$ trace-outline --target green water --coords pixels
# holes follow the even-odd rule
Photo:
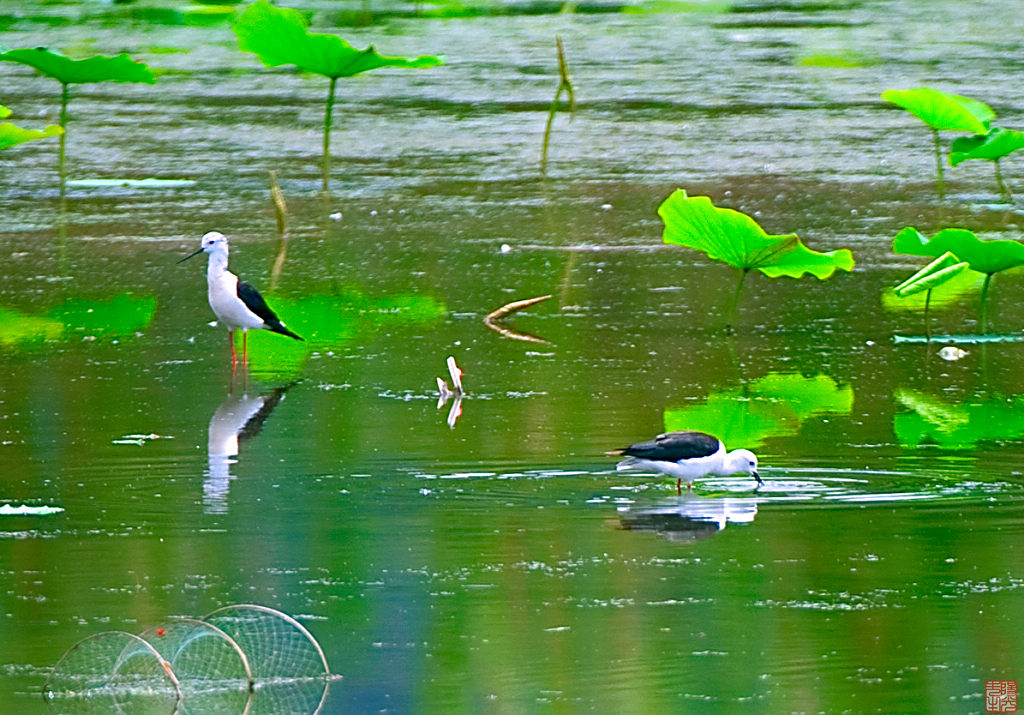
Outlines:
[[[0,517],[0,712],[46,712],[40,693],[51,667],[77,640],[108,629],[139,633],[174,616],[200,616],[228,603],[262,603],[296,616],[321,643],[334,673],[323,712],[649,712],[984,711],[985,680],[1018,680],[1024,656],[1024,344],[964,344],[960,360],[942,360],[939,345],[892,340],[924,333],[921,311],[884,308],[880,296],[923,263],[888,251],[897,230],[962,225],[990,238],[1019,238],[1021,210],[1000,203],[990,166],[968,162],[946,172],[947,201],[936,200],[928,130],[877,98],[885,88],[928,84],[988,101],[1006,126],[1021,126],[1024,110],[1017,92],[1023,23],[1007,4],[878,2],[736,7],[725,13],[629,14],[595,6],[585,13],[442,18],[381,16],[357,28],[333,4],[311,4],[318,27],[394,54],[445,53],[448,65],[428,71],[379,71],[338,87],[331,197],[318,193],[321,80],[263,67],[236,49],[227,24],[186,25],[153,7],[0,3],[4,44],[129,53],[165,71],[155,87],[84,87],[73,96],[67,160],[71,179],[186,179],[194,185],[71,184],[61,206],[52,139],[4,151],[0,195],[0,504],[62,507],[57,515]],[[718,331],[736,276],[698,254],[661,244],[657,205],[677,186],[754,215],[772,233],[795,231],[814,249],[853,248],[858,267],[829,281],[747,279],[734,336]],[[698,481],[690,495],[656,474],[618,472],[605,451],[682,427],[708,429],[759,454],[764,488],[738,477]],[[250,336],[251,370],[232,376],[227,344],[206,303],[202,258],[176,265],[211,228],[230,236],[232,269],[259,287],[303,343],[264,333]],[[1,67],[5,103],[27,127],[54,121],[58,86],[14,64]],[[562,35],[580,104],[575,120],[555,119],[546,181],[539,178],[540,138],[558,78],[553,36]],[[990,294],[989,328],[1013,335],[1024,322],[1020,274],[997,276]],[[977,333],[979,285],[932,313],[935,334]],[[437,404],[436,381],[451,354],[466,373],[461,416]],[[275,170],[290,210],[283,271],[271,276],[279,251],[267,171]],[[552,298],[504,321],[526,341],[489,330],[482,318],[505,302],[552,293]],[[853,67],[822,67],[801,58],[847,52],[872,60]],[[238,411],[267,409],[231,455]],[[1011,189],[1021,176],[1011,156],[1002,168]]]

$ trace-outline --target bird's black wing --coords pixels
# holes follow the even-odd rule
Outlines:
[[[267,304],[259,292],[251,285],[239,279],[237,285],[237,294],[246,307],[262,319],[269,325],[273,325],[280,322],[279,318]]]
[[[660,435],[652,440],[631,445],[620,452],[625,455],[643,459],[662,461],[674,461],[712,456],[719,449],[720,445],[718,438],[701,432],[691,431],[679,431]]]
[[[271,331],[291,337],[297,340],[304,340],[302,338],[287,328],[268,305],[256,289],[242,280],[238,280],[237,287],[237,295],[249,309],[264,321]]]

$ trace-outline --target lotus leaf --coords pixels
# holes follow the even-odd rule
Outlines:
[[[923,268],[894,288],[894,292],[897,297],[903,298],[924,291],[929,291],[936,287],[945,283],[969,267],[966,262],[959,262],[952,253],[947,252]]]
[[[966,229],[952,228],[943,229],[929,240],[912,227],[906,227],[897,234],[893,244],[893,251],[897,253],[938,258],[948,251],[967,264],[972,270],[990,275],[1004,270],[1024,265],[1024,244],[1014,240],[999,240],[983,241],[977,238],[974,233]]]
[[[389,66],[423,68],[442,64],[441,58],[430,56],[412,58],[380,56],[372,46],[358,51],[342,38],[334,35],[309,32],[306,21],[297,10],[275,7],[264,0],[259,0],[245,10],[233,28],[241,50],[252,52],[268,67],[292,64],[303,70],[312,72],[331,78],[347,77],[378,68]]]
[[[808,272],[820,279],[828,278],[836,269],[851,270],[854,262],[850,250],[844,249],[823,253],[806,248],[795,234],[783,235],[769,235],[750,217],[737,211],[715,207],[707,196],[688,197],[685,191],[678,189],[660,206],[658,211],[665,224],[663,241],[702,251],[715,260],[720,260],[745,271],[756,269],[771,277],[799,277]]]
[[[25,48],[0,53],[0,60],[17,62],[28,65],[66,85],[110,81],[154,84],[156,80],[152,72],[147,65],[133,60],[126,54],[110,57],[99,55],[87,59],[75,60],[44,48]]]
[[[887,90],[882,94],[882,98],[906,110],[935,130],[965,131],[980,134],[987,134],[989,122],[996,116],[992,109],[985,104],[972,99],[947,93],[928,87],[921,87],[908,90]]]
[[[5,118],[10,116],[12,112],[10,109],[4,106],[0,105],[0,118]]]
[[[0,124],[0,149],[8,148],[28,141],[56,136],[62,134],[63,130],[59,126],[53,125],[49,125],[42,130],[24,129],[8,122]]]
[[[956,166],[967,159],[980,159],[992,161],[996,161],[1024,147],[1024,132],[1001,128],[993,128],[987,134],[964,137],[959,137],[952,142],[949,160],[951,165]]]

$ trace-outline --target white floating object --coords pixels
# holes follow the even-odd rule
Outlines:
[[[453,356],[449,356],[447,359],[447,365],[452,381],[455,393],[460,395],[464,393],[463,386],[461,382],[461,377],[464,373],[457,365]]]
[[[34,506],[24,505],[14,506],[10,504],[0,505],[0,515],[18,515],[41,516],[59,513],[65,510],[60,507]]]
[[[968,355],[968,352],[955,346],[946,346],[939,350],[938,355],[943,359],[949,361],[957,361]]]
[[[501,253],[503,254],[507,254],[511,252],[512,251],[512,247],[508,244],[507,243],[503,243],[500,248]]]
[[[329,218],[334,221],[341,221],[344,215],[340,212],[330,213]]]

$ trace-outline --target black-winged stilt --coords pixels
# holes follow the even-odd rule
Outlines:
[[[759,485],[764,483],[757,472],[757,458],[750,450],[740,449],[727,452],[725,446],[717,437],[699,431],[677,431],[659,435],[651,440],[630,445],[624,448],[607,452],[611,456],[627,456],[616,465],[619,471],[634,468],[650,468],[677,478],[677,488],[681,489],[681,482],[686,481],[689,490],[695,478],[707,476],[725,476],[740,473],[752,475]]]
[[[203,252],[209,254],[207,274],[209,304],[218,319],[228,330],[233,367],[238,365],[233,331],[240,328],[243,333],[243,365],[247,365],[247,331],[251,329],[266,329],[299,340],[304,340],[286,327],[269,307],[257,290],[228,270],[228,240],[221,232],[212,231],[203,235],[200,248],[177,262],[180,263]]]

